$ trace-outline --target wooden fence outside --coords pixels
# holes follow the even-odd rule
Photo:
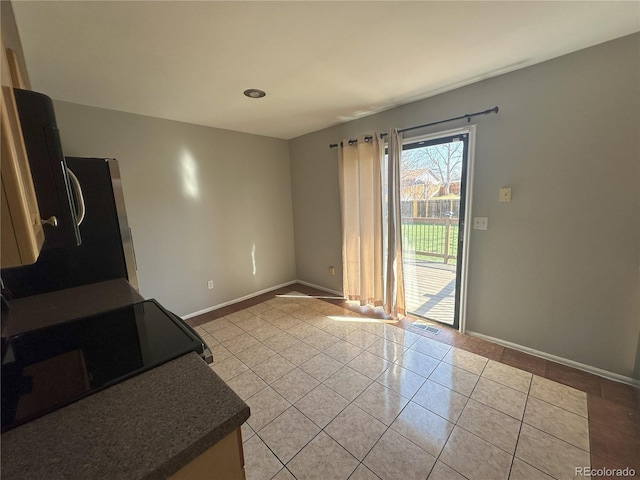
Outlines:
[[[450,216],[454,218],[459,218],[460,204],[460,198],[436,199],[425,200],[401,200],[401,206],[402,216],[409,218],[443,218],[446,216]]]

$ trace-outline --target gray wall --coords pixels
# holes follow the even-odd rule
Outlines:
[[[299,279],[341,291],[341,271],[329,277],[327,266],[341,266],[339,200],[336,150],[327,146],[346,137],[394,127],[401,128],[500,105],[500,114],[478,118],[473,207],[473,216],[489,216],[489,231],[471,231],[467,329],[627,376],[635,375],[640,325],[639,291],[640,231],[640,147],[639,142],[640,120],[640,34],[636,34],[398,108],[290,140],[297,274]],[[499,204],[498,191],[501,186],[513,187],[512,203]],[[446,130],[465,123],[443,125]]]
[[[244,296],[295,279],[295,268],[289,157],[287,141],[56,101],[55,108],[65,154],[69,156],[113,157],[119,160],[127,209],[135,245],[141,294],[147,298],[155,298],[177,314],[184,315]],[[207,290],[208,279],[214,280],[214,290]]]
[[[18,61],[18,65],[23,80],[27,88],[31,88],[30,80],[26,66],[24,55],[20,38],[14,15],[12,3],[10,1],[2,0],[0,2],[0,28],[2,32],[2,36],[6,48],[12,49],[16,55]]]
[[[635,363],[634,378],[640,380],[640,335],[639,333],[637,347]]]

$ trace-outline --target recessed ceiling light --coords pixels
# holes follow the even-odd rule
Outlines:
[[[264,91],[257,89],[248,89],[243,92],[245,96],[249,97],[250,98],[261,98],[266,96],[266,94]]]

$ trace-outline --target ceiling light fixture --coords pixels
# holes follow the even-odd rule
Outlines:
[[[263,91],[258,89],[248,89],[243,92],[245,96],[246,96],[250,98],[261,98],[266,96],[266,92]]]

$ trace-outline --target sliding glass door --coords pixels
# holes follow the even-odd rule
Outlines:
[[[460,314],[460,277],[463,251],[466,178],[468,151],[468,133],[419,141],[406,140],[402,150],[401,169],[402,236],[404,279],[407,312],[412,315],[458,327]]]

